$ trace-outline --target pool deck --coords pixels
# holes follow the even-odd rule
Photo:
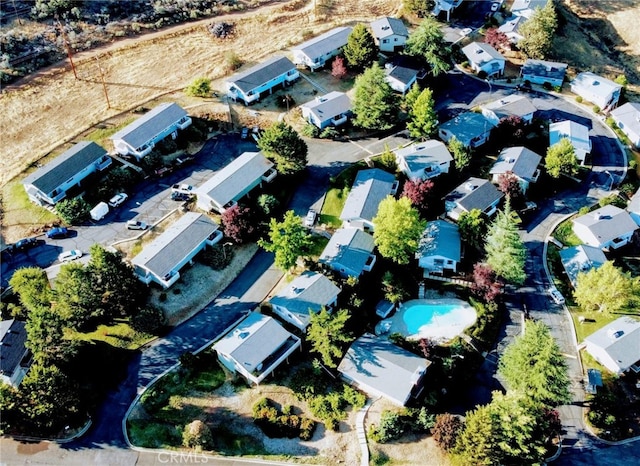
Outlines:
[[[455,298],[439,298],[437,299],[416,299],[405,302],[400,305],[396,313],[392,317],[379,322],[376,326],[376,334],[381,335],[390,335],[394,333],[399,333],[405,336],[409,340],[417,340],[423,338],[428,338],[440,341],[447,341],[463,332],[467,328],[475,323],[476,318],[475,311],[466,301]],[[409,334],[407,326],[404,320],[404,314],[407,309],[415,305],[458,305],[460,309],[464,312],[469,310],[473,311],[475,317],[471,322],[463,326],[457,325],[447,325],[437,322],[423,325],[417,333]]]

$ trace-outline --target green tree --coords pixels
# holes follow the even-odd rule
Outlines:
[[[432,75],[437,76],[449,70],[451,67],[449,60],[450,50],[444,38],[440,25],[436,19],[431,16],[427,16],[422,21],[416,30],[411,33],[406,43],[405,50],[410,55],[423,58],[430,66]]]
[[[463,464],[472,464],[476,466],[492,466],[500,464],[500,453],[498,443],[499,426],[491,409],[490,405],[478,406],[475,410],[466,413],[466,417],[464,427],[458,437],[454,451],[460,455],[463,460]]]
[[[478,250],[482,250],[484,245],[484,238],[487,228],[487,218],[485,214],[478,209],[471,209],[473,210],[461,214],[458,220],[458,225],[460,234],[462,241]]]
[[[395,124],[397,117],[397,98],[386,79],[385,74],[381,67],[375,62],[373,66],[365,70],[363,74],[357,77],[355,83],[355,92],[353,104],[353,111],[355,115],[354,124],[362,128],[373,130],[382,130],[390,128]]]
[[[616,313],[640,303],[640,279],[634,278],[629,274],[614,266],[613,261],[607,261],[600,267],[591,269],[587,272],[578,274],[574,293],[574,297],[579,306],[586,310],[596,309],[601,312]]]
[[[185,89],[185,93],[190,96],[199,97],[211,97],[211,79],[206,77],[198,77]]]
[[[404,9],[420,18],[423,18],[428,16],[434,8],[435,4],[435,0],[404,0],[402,3]]]
[[[319,354],[324,365],[328,367],[335,368],[338,362],[344,354],[343,345],[352,342],[353,338],[346,332],[345,327],[350,315],[348,311],[343,309],[331,314],[324,306],[318,313],[311,312],[309,323],[307,329],[307,340],[311,343],[311,347],[313,351]]]
[[[402,103],[403,109],[409,111],[413,108],[414,104],[420,95],[422,91],[418,83],[414,83],[409,90],[405,95]]]
[[[504,379],[509,392],[518,392],[534,401],[550,406],[554,406],[570,401],[569,380],[566,363],[555,340],[546,325],[541,322],[530,321],[526,323],[524,334],[517,337],[505,350],[499,361],[499,375]]]
[[[485,243],[486,261],[496,274],[509,282],[519,285],[523,283],[526,277],[524,268],[526,255],[526,250],[518,231],[517,224],[517,217],[511,209],[509,201],[507,199],[504,209],[496,214],[496,218],[489,226]]]
[[[411,205],[411,201],[406,196],[397,200],[392,196],[388,196],[380,203],[377,215],[373,218],[374,230],[374,241],[381,255],[399,264],[408,264],[418,248],[420,238],[427,223],[421,219],[418,210]]]
[[[303,225],[300,217],[296,216],[293,210],[286,211],[286,213],[282,222],[278,222],[275,218],[272,218],[269,225],[269,241],[261,238],[257,243],[266,251],[275,253],[275,265],[282,270],[286,271],[290,269],[295,265],[298,258],[308,253],[312,245],[311,237],[307,230]]]
[[[544,8],[537,8],[529,19],[521,25],[519,33],[524,37],[518,44],[519,49],[529,58],[536,59],[544,59],[550,52],[553,44],[553,40],[557,25],[557,16],[554,4],[552,0],[548,0]]]
[[[378,161],[383,170],[393,173],[396,173],[398,170],[398,166],[396,156],[394,152],[389,148],[388,144],[385,144],[383,153],[380,156]]]
[[[431,89],[425,88],[420,94],[409,111],[409,120],[407,124],[407,128],[412,138],[428,139],[436,132],[438,123],[437,115],[435,109],[435,103]]]
[[[30,312],[50,308],[54,293],[51,288],[45,271],[38,267],[25,267],[16,270],[9,281],[9,285],[18,296],[22,305]]]
[[[0,435],[3,435],[15,427],[19,426],[22,420],[22,416],[20,410],[22,402],[20,392],[15,387],[0,381],[0,412],[3,414],[0,417]]]
[[[58,214],[66,223],[71,225],[80,223],[88,217],[91,207],[82,197],[75,197],[77,198],[64,199],[57,203],[55,208]]]
[[[451,153],[453,157],[455,166],[458,171],[461,171],[467,167],[468,167],[471,161],[471,153],[469,149],[459,140],[454,136],[448,141],[448,148]]]
[[[378,51],[374,37],[363,23],[358,23],[353,28],[347,40],[347,44],[343,47],[343,53],[349,66],[356,71],[361,71],[370,66],[377,60]]]
[[[545,167],[552,178],[558,178],[562,174],[575,175],[578,171],[578,163],[574,149],[569,139],[563,138],[555,144],[549,147],[545,159]]]
[[[274,162],[279,173],[283,175],[291,175],[296,174],[304,170],[307,164],[308,147],[306,143],[291,126],[283,122],[277,122],[266,129],[259,138],[257,145],[264,152],[266,157],[270,159]]]
[[[104,316],[104,310],[101,304],[101,297],[94,289],[90,274],[82,263],[69,263],[61,267],[60,271],[56,277],[56,311],[67,326],[75,328],[80,328],[91,320]]]
[[[213,444],[213,437],[210,428],[205,423],[200,420],[196,420],[185,426],[183,433],[183,446],[190,448],[193,448],[199,451],[203,449],[209,449]]]

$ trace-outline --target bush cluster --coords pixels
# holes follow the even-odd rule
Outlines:
[[[252,408],[254,421],[267,436],[271,438],[294,438],[298,437],[302,440],[307,440],[311,439],[316,423],[311,419],[293,414],[293,408],[290,406],[284,406],[281,411],[276,408],[271,400],[267,398],[261,398]]]
[[[377,443],[387,443],[391,441],[396,440],[406,433],[427,433],[434,427],[436,418],[435,414],[429,413],[425,407],[418,409],[406,409],[402,411],[395,411],[387,410],[383,411],[378,425],[372,425],[369,430],[368,434],[371,439]]]
[[[234,33],[234,27],[235,27],[233,23],[219,22],[214,22],[209,26],[209,30],[211,34],[215,37],[220,39],[224,39],[230,36]]]

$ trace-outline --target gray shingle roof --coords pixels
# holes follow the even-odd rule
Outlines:
[[[13,319],[0,321],[0,373],[10,377],[19,365],[25,353],[25,344],[27,337],[25,326],[25,322]]]
[[[94,163],[108,153],[105,149],[93,142],[84,141],[74,145],[74,146],[44,166],[32,173],[24,179],[23,184],[32,184],[44,193],[48,194],[72,177],[88,166]]]
[[[601,348],[605,350],[613,360],[617,362],[618,366],[624,370],[640,360],[640,322],[634,318],[629,316],[619,318],[603,327],[585,338],[585,342]]]
[[[445,144],[440,141],[432,140],[416,143],[404,148],[395,150],[396,157],[404,159],[411,172],[426,168],[426,167],[452,161],[453,157],[447,148]]]
[[[496,60],[506,61],[505,59],[495,48],[488,44],[479,42],[473,42],[462,48],[462,51],[469,61],[481,65]]]
[[[606,243],[618,237],[635,230],[639,227],[633,220],[627,211],[613,205],[607,205],[574,219],[573,222],[584,226],[591,232],[593,236],[599,240],[600,244]]]
[[[251,184],[263,176],[274,164],[260,152],[245,152],[239,156],[216,173],[208,180],[196,189],[196,194],[201,193],[206,194],[222,206],[235,199]]]
[[[414,69],[401,66],[395,66],[387,72],[387,76],[391,77],[404,84],[411,83],[418,75],[419,71]]]
[[[418,248],[415,254],[416,260],[422,257],[437,256],[442,256],[455,261],[459,262],[461,258],[461,245],[459,229],[457,225],[441,220],[435,220],[428,223],[421,236]]]
[[[293,48],[293,50],[301,50],[309,59],[314,59],[322,56],[342,47],[347,44],[348,38],[353,28],[351,27],[337,27],[303,43]]]
[[[262,63],[256,65],[244,71],[231,76],[227,81],[232,83],[241,90],[246,93],[266,83],[271,80],[284,74],[291,70],[296,70],[295,65],[287,58],[283,56],[276,56]]]
[[[321,121],[325,121],[334,117],[350,111],[352,107],[351,101],[345,93],[334,91],[323,96],[315,98],[311,101],[307,102],[301,106],[308,109]]]
[[[371,28],[373,32],[374,37],[379,38],[384,38],[392,35],[396,35],[408,37],[409,33],[403,21],[397,18],[385,17],[376,20],[370,23]]]
[[[473,177],[471,177],[464,183],[460,185],[446,197],[446,201],[454,201],[468,212],[475,208],[483,211],[496,201],[502,198],[505,195],[497,189],[494,185],[487,180]]]
[[[367,333],[354,341],[338,367],[338,371],[348,378],[371,388],[391,399],[400,402],[406,399],[411,393],[417,378],[426,371],[431,362],[394,345],[386,340]]]
[[[308,315],[310,311],[317,312],[324,306],[328,305],[335,301],[341,289],[335,285],[332,281],[322,274],[315,272],[305,271],[284,288],[277,293],[274,297],[269,300],[271,304],[283,307],[292,312],[303,315]]]
[[[529,59],[525,61],[521,71],[523,75],[529,75],[553,79],[557,79],[561,80],[564,79],[568,65],[564,63],[539,60]]]
[[[472,112],[464,112],[452,119],[440,125],[439,129],[442,130],[447,131],[456,136],[457,139],[463,142],[471,140],[488,132],[494,125],[480,113]]]
[[[361,273],[374,249],[374,240],[372,236],[357,228],[339,228],[332,236],[320,256],[319,261],[335,268],[342,266],[351,270]]]
[[[188,212],[173,224],[132,259],[133,264],[145,267],[161,278],[165,276],[175,268],[177,264],[198,247],[218,229],[218,225],[206,215],[192,212]]]
[[[631,131],[636,134],[640,135],[640,102],[628,102],[623,105],[613,110],[610,115],[623,125],[619,125],[622,129],[624,126],[624,131]]]
[[[394,175],[376,168],[359,171],[343,208],[340,218],[343,220],[358,219],[359,218],[371,221],[377,213],[380,202],[392,192],[392,187],[395,181]]]
[[[601,249],[583,244],[577,246],[563,249],[559,251],[560,258],[563,266],[572,284],[575,286],[577,281],[577,277],[579,273],[587,273],[590,269],[600,267],[606,262],[607,258]]]
[[[630,200],[627,206],[626,210],[631,213],[633,213],[640,214],[640,188],[638,188],[635,193]]]
[[[557,143],[563,138],[568,138],[575,149],[580,149],[589,152],[591,147],[590,144],[589,131],[588,127],[579,123],[569,120],[557,122],[549,124],[549,135],[550,145],[553,145]]]
[[[511,172],[523,180],[531,180],[534,176],[542,157],[530,150],[521,146],[502,149],[497,159],[490,171],[491,174],[501,174]]]
[[[139,148],[172,125],[176,123],[181,119],[187,116],[187,112],[175,103],[162,103],[110,137],[111,140],[123,140],[129,145],[134,148]]]
[[[537,109],[526,96],[514,95],[506,96],[482,106],[482,108],[492,111],[499,118],[505,117],[513,115],[523,117],[534,113]]]

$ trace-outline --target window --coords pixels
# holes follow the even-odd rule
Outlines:
[[[389,39],[383,39],[382,43],[386,44],[389,43]]]

